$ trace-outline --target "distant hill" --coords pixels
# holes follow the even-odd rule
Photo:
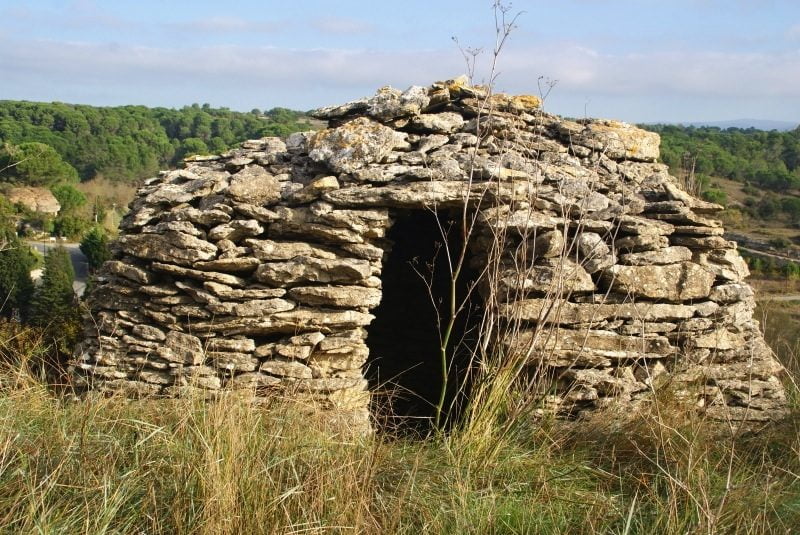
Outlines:
[[[767,131],[750,128],[739,128],[731,127],[724,129],[706,126],[652,125],[642,126],[661,135],[661,159],[679,176],[689,162],[696,174],[696,178],[702,183],[708,183],[711,177],[721,177],[776,192],[800,189],[800,128],[782,132],[775,130]]]
[[[71,174],[86,180],[101,176],[117,181],[132,181],[154,175],[159,169],[176,165],[183,157],[194,154],[219,153],[245,140],[267,136],[284,136],[296,131],[313,129],[310,118],[301,112],[280,108],[263,111],[238,112],[227,109],[195,104],[178,109],[150,108],[143,106],[100,107],[83,105],[0,100],[0,169],[10,169],[0,177],[0,181],[14,181],[14,154],[23,153],[31,143],[44,144],[53,149],[71,169]]]
[[[706,127],[716,127],[722,129],[733,128],[746,129],[753,128],[759,130],[769,131],[773,130],[782,131],[791,131],[798,127],[799,123],[795,121],[781,121],[758,119],[736,119],[725,121],[708,121],[682,122],[676,123],[683,126]]]

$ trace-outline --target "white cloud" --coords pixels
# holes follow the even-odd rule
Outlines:
[[[237,17],[227,16],[216,16],[165,24],[167,27],[194,32],[231,33],[254,32],[252,33],[273,32],[286,29],[287,23],[272,21],[259,21]]]
[[[800,96],[800,51],[777,53],[728,53],[695,51],[659,52],[644,54],[603,54],[577,46],[552,46],[509,53],[501,63],[506,65],[504,73],[514,80],[514,85],[531,78],[533,72],[559,79],[561,89],[591,93],[624,95],[647,94],[687,94],[711,98],[723,96],[739,97],[758,96]]]
[[[197,101],[248,109],[272,104],[301,108],[331,104],[373,93],[376,88],[389,84],[402,88],[458,75],[465,69],[457,49],[393,50],[256,47],[234,45],[195,47],[153,47],[53,41],[18,41],[0,40],[0,92],[6,98],[19,98],[112,103],[140,103],[174,105]],[[752,103],[751,116],[769,99],[791,109],[779,112],[788,119],[798,118],[800,111],[795,103],[800,102],[800,51],[779,53],[728,53],[687,51],[640,54],[606,54],[574,44],[553,44],[547,46],[509,49],[500,55],[498,89],[519,93],[536,93],[538,76],[560,80],[552,95],[571,100],[581,113],[586,99],[593,102],[590,112],[597,115],[619,114],[622,104],[612,110],[601,107],[603,102],[640,102],[642,110],[652,108],[655,101],[694,101],[695,111],[687,110],[680,119],[696,115],[703,105],[725,102]],[[746,110],[733,109],[728,118],[744,115]],[[488,56],[479,57],[479,67],[488,64]],[[479,68],[477,79],[487,74]]]
[[[800,23],[790,26],[786,32],[786,38],[791,41],[800,41]]]
[[[362,20],[351,18],[329,16],[327,17],[321,17],[310,20],[311,27],[323,33],[334,34],[343,34],[347,35],[368,33],[374,31],[374,25]]]

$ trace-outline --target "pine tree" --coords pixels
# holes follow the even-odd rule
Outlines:
[[[33,293],[33,284],[30,273],[36,263],[36,259],[29,247],[19,240],[10,225],[0,225],[0,316],[10,318],[27,319],[30,300]]]
[[[63,354],[68,354],[77,339],[80,323],[80,317],[77,299],[73,289],[74,272],[68,251],[64,248],[59,246],[49,251],[45,257],[44,268],[41,283],[36,290],[31,304],[30,323],[44,329],[58,351]]]

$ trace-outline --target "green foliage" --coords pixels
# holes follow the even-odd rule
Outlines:
[[[77,299],[73,289],[74,273],[69,253],[64,247],[59,246],[52,249],[45,255],[44,266],[41,282],[35,291],[31,302],[29,322],[33,325],[44,329],[58,353],[69,354],[77,339],[79,333],[80,317]]]
[[[701,195],[705,200],[723,205],[727,205],[727,194],[723,190],[714,188],[703,190]]]
[[[728,128],[724,130],[714,127],[687,127],[672,125],[652,125],[644,127],[661,135],[661,158],[671,169],[673,173],[679,173],[684,164],[684,155],[688,154],[696,158],[695,173],[717,176],[757,185],[762,188],[781,191],[800,187],[800,127],[790,132],[764,131],[753,129]]]
[[[108,236],[101,226],[93,226],[85,235],[80,244],[80,249],[87,258],[89,269],[93,271],[99,268],[106,260],[110,259],[111,255],[108,245]]]
[[[79,190],[70,184],[59,184],[51,187],[50,190],[59,202],[61,206],[61,212],[71,212],[85,204],[87,200],[85,195]]]
[[[794,197],[785,197],[781,199],[781,208],[784,213],[788,216],[793,223],[800,223],[800,198]]]
[[[24,224],[26,236],[31,237],[35,236],[39,233],[51,234],[55,229],[54,219],[51,215],[33,211],[25,210],[21,212],[21,220]]]
[[[203,140],[198,138],[186,138],[182,143],[176,154],[179,159],[185,158],[189,156],[200,154],[209,154],[209,148]]]
[[[742,186],[741,191],[744,193],[748,195],[756,195],[760,194],[760,190],[757,188],[753,186],[748,182],[747,182]]]
[[[70,239],[77,239],[85,233],[92,223],[82,217],[65,214],[64,215],[60,215],[53,220],[53,234],[60,237],[66,237]]]
[[[28,316],[30,299],[33,293],[33,283],[30,276],[30,271],[37,265],[37,259],[31,251],[29,247],[18,239],[13,231],[6,227],[1,233],[0,242],[3,246],[0,252],[0,316],[7,318],[18,317],[24,321]]]
[[[35,142],[25,142],[18,145],[4,143],[0,152],[0,169],[7,169],[2,176],[2,180],[23,185],[36,186],[48,186],[61,183],[78,182],[78,174],[72,166],[63,160],[60,154],[52,147],[43,143]]]
[[[237,112],[224,108],[215,109],[206,104],[202,106],[196,104],[179,109],[149,108],[142,106],[98,107],[57,103],[38,103],[19,101],[0,101],[0,142],[19,147],[32,142],[49,147],[74,168],[69,176],[62,176],[60,181],[79,177],[84,180],[99,176],[122,181],[130,181],[154,175],[161,168],[176,165],[184,155],[211,152],[221,152],[246,139],[288,134],[297,131],[311,129],[306,116],[299,112],[278,108],[262,114],[258,110],[248,113]],[[7,154],[5,160],[0,155],[0,169],[4,168],[3,161],[11,161]]]
[[[766,219],[774,217],[780,212],[782,207],[779,199],[774,196],[766,196],[758,202],[756,208],[758,215],[762,218]]]

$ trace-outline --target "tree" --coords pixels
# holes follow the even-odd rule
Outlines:
[[[86,196],[79,190],[69,184],[59,184],[49,188],[58,201],[61,206],[61,213],[70,212],[82,206],[86,203]]]
[[[73,239],[80,237],[92,223],[83,218],[67,214],[63,214],[55,218],[53,222],[53,231],[56,235]]]
[[[32,186],[46,186],[66,182],[78,182],[78,173],[74,168],[62,159],[58,152],[50,146],[39,142],[28,142],[17,146],[5,144],[0,152],[0,168],[8,168],[7,178],[17,183]]]
[[[108,237],[104,230],[99,226],[95,226],[87,232],[80,244],[80,249],[87,258],[90,271],[96,271],[103,263],[111,258],[111,253],[108,246]]]
[[[2,231],[3,237],[2,242],[3,246],[0,252],[0,316],[8,318],[18,318],[23,321],[27,320],[29,309],[29,305],[33,291],[33,284],[30,274],[37,262],[29,247],[19,240],[13,230],[6,229]]]
[[[31,302],[30,323],[44,329],[49,338],[53,341],[53,345],[59,355],[70,354],[77,340],[80,329],[80,317],[77,299],[73,289],[74,272],[68,251],[60,246],[50,250],[45,256],[44,267],[41,283],[35,292]]]
[[[209,151],[207,146],[200,138],[186,138],[183,142],[177,152],[176,157],[180,159],[193,155],[200,154],[208,154]]]

